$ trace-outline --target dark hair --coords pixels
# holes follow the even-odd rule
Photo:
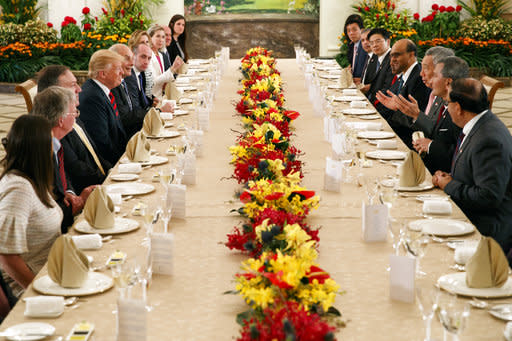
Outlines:
[[[48,120],[42,116],[32,115],[22,115],[15,120],[6,138],[2,142],[6,151],[6,155],[1,162],[4,169],[0,177],[1,180],[7,173],[12,173],[23,177],[30,181],[40,201],[49,208],[53,207],[51,197],[53,182],[52,138],[51,133],[51,126]]]
[[[186,27],[185,25],[185,29],[182,34],[178,36],[178,42],[185,56],[184,60],[185,62],[187,61],[189,57],[186,48]],[[184,20],[186,23],[184,15],[176,14],[171,18],[169,23],[168,25],[171,30],[172,38],[173,40],[174,38],[174,26],[176,22],[180,20]]]
[[[409,39],[405,39],[406,41],[406,52],[413,52],[415,57],[416,55],[417,57],[417,48],[415,44]]]
[[[449,95],[451,102],[457,102],[461,106],[462,110],[474,113],[480,113],[489,108],[489,103],[486,89],[478,80],[471,78],[460,78],[455,80],[451,84],[451,91]]]
[[[462,78],[469,78],[469,67],[466,61],[458,57],[454,56],[450,56],[440,59],[437,64],[443,64],[442,76],[445,78],[450,78],[454,80]]]
[[[349,15],[346,20],[344,26],[344,31],[345,37],[349,38],[348,37],[347,28],[348,25],[355,23],[362,29],[364,28],[364,23],[362,17],[358,14],[351,14],[353,15]]]
[[[69,67],[62,65],[50,65],[45,67],[38,72],[36,77],[37,81],[37,93],[41,92],[47,88],[51,86],[58,85],[58,78],[67,71],[70,70]]]
[[[368,35],[367,38],[369,40],[371,36],[376,34],[380,35],[386,40],[390,39],[390,35],[388,31],[386,29],[382,28],[373,28]]]

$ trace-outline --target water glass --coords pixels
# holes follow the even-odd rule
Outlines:
[[[424,285],[418,284],[415,290],[416,298],[417,303],[421,313],[425,326],[425,337],[424,341],[431,341],[431,324],[433,317],[438,305],[438,300],[440,292],[438,288],[434,286],[430,283]]]
[[[468,322],[470,311],[470,306],[468,302],[460,300],[453,294],[446,293],[439,297],[437,314],[444,330],[444,341],[447,341],[449,334],[453,341],[458,341],[460,333],[464,330]]]

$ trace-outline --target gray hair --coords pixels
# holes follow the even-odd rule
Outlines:
[[[73,91],[69,89],[57,86],[50,86],[35,96],[33,107],[31,114],[38,115],[45,117],[48,119],[52,127],[55,127],[62,116],[67,113],[68,109],[70,103],[74,103],[76,101],[76,97]]]
[[[432,47],[426,51],[425,56],[431,56],[433,61],[433,64],[436,65],[442,59],[448,57],[455,56],[455,54],[453,50],[452,49],[440,46],[435,46],[433,47]]]
[[[455,56],[447,57],[442,59],[437,62],[443,64],[442,76],[445,78],[449,78],[453,80],[464,78],[469,78],[469,67],[466,61],[460,58]]]

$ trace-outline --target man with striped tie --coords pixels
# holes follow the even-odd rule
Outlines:
[[[92,56],[89,63],[89,78],[83,85],[79,97],[80,103],[79,107],[82,120],[88,133],[98,148],[98,154],[114,165],[125,151],[127,140],[127,136],[123,127],[119,113],[115,96],[112,94],[111,89],[115,88],[121,84],[123,73],[122,65],[123,57],[113,51],[105,50],[98,50]]]

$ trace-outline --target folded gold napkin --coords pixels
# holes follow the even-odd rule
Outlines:
[[[349,66],[346,68],[342,69],[342,71],[340,75],[339,84],[342,88],[348,88],[352,86],[353,84],[353,80],[352,73]]]
[[[180,74],[187,74],[188,72],[188,64],[186,63],[184,63],[179,69],[177,73]]]
[[[142,162],[149,161],[150,157],[150,145],[146,138],[146,137],[142,131],[140,131],[133,135],[128,142],[126,148],[126,155],[129,160],[133,162]]]
[[[77,248],[74,243],[71,236],[67,235],[61,235],[54,243],[49,253],[47,265],[49,277],[56,283],[62,287],[69,288],[80,288],[87,279],[89,268],[89,263],[87,258],[84,253]]]
[[[108,196],[104,187],[102,186],[97,186],[89,196],[84,207],[84,215],[85,219],[92,227],[100,229],[110,228],[114,226],[114,205],[112,199]]]
[[[475,253],[466,263],[466,283],[468,287],[475,288],[481,288],[502,287],[506,282],[508,278],[509,265],[506,257],[501,247],[493,238],[482,236]]]
[[[154,108],[151,108],[146,115],[143,122],[143,129],[144,133],[150,136],[155,136],[159,135],[162,129],[163,129],[164,123],[160,116],[159,112]]]
[[[175,80],[166,84],[165,91],[164,99],[173,100],[174,100],[178,101],[181,96],[181,92],[177,89]]]
[[[421,158],[416,152],[410,151],[409,152],[404,162],[400,168],[400,186],[405,187],[412,187],[417,186],[422,183],[425,179],[425,167]]]
[[[412,137],[412,141],[416,141],[417,140],[425,137],[423,132],[421,131],[415,131],[414,133],[413,131]]]

